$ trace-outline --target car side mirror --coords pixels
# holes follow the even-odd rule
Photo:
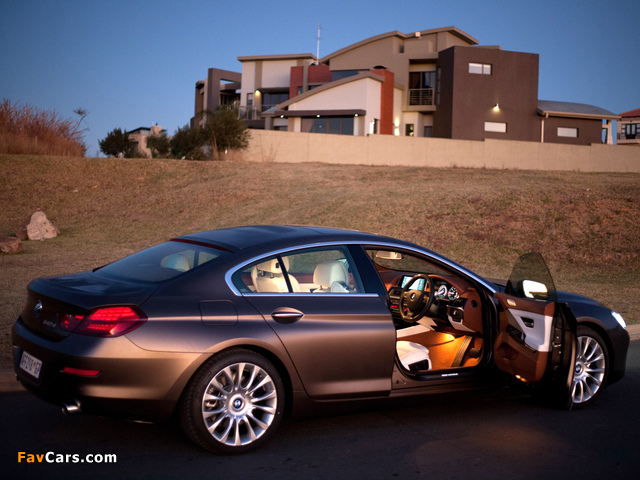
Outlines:
[[[530,280],[522,280],[522,291],[525,297],[534,299],[539,300],[548,300],[549,296],[547,287],[542,283]]]

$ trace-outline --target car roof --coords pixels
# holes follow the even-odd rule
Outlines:
[[[429,254],[432,258],[468,275],[483,284],[491,291],[495,291],[497,287],[465,267],[437,253],[413,243],[390,237],[357,231],[325,227],[288,225],[253,225],[219,229],[201,232],[179,237],[175,240],[190,242],[222,248],[234,253],[238,253],[242,251],[247,255],[260,255],[271,250],[279,250],[304,244],[308,245],[338,242],[368,244],[389,244],[420,251]]]
[[[303,241],[309,243],[339,240],[360,241],[364,242],[386,240],[396,243],[407,243],[396,239],[356,231],[324,227],[285,225],[253,225],[220,229],[201,232],[179,237],[180,240],[184,240],[214,245],[235,252],[248,248],[266,245],[276,242],[285,246]]]

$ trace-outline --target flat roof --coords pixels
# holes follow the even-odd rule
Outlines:
[[[267,55],[243,56],[237,57],[238,61],[242,62],[249,61],[265,61],[290,60],[303,59],[316,60],[315,54],[307,53],[303,53],[299,54],[289,54]]]

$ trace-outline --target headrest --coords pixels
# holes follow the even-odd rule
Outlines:
[[[273,274],[283,274],[280,264],[279,260],[277,258],[273,258],[273,259],[263,262],[257,265],[257,269],[261,271]],[[288,269],[289,265],[289,260],[285,257],[283,261],[285,269]]]
[[[313,283],[323,286],[331,286],[335,282],[341,282],[347,285],[348,281],[348,273],[344,263],[337,261],[326,261],[317,265],[314,272]]]

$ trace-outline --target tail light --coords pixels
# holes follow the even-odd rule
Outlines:
[[[110,307],[100,308],[85,316],[68,314],[59,315],[58,321],[59,327],[63,330],[72,332],[76,334],[99,337],[117,337],[128,333],[134,330],[143,324],[147,319],[146,315],[136,307],[126,306],[121,306],[117,307]]]

